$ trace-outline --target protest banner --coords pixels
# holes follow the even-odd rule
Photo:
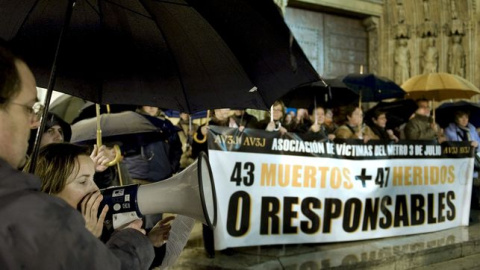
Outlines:
[[[238,129],[211,126],[208,137],[209,157],[215,182],[218,202],[218,219],[215,234],[215,249],[243,246],[348,241],[431,232],[468,225],[473,169],[473,148],[466,142],[449,142],[441,145],[428,141],[401,141],[397,143],[382,141],[371,141],[367,143],[358,140],[314,142],[303,141],[295,134],[288,133],[282,136],[275,132],[247,129],[240,133]]]

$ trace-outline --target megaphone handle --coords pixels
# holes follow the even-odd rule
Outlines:
[[[104,205],[108,205],[109,207],[106,218],[105,217],[105,222],[112,222],[114,229],[116,229],[125,225],[136,219],[137,219],[143,216],[138,207],[137,202],[138,185],[127,185],[129,186],[115,187],[111,187],[101,190],[103,198],[99,209],[103,209]]]

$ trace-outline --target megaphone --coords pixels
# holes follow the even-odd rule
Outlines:
[[[131,185],[116,187],[111,187],[101,190],[103,196],[103,200],[100,209],[106,204],[109,208],[105,221],[112,224],[115,229],[123,226],[138,218],[148,214],[171,213],[178,214],[190,217],[200,221],[204,224],[209,226],[212,230],[216,227],[217,211],[217,204],[214,180],[206,153],[201,152],[197,160],[181,172],[168,179],[155,183],[143,185]]]

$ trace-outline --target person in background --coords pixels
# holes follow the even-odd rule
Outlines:
[[[230,112],[230,108],[224,108],[220,109],[214,109],[213,114],[210,120],[208,120],[208,124],[204,124],[197,128],[196,132],[194,133],[192,145],[192,157],[197,158],[200,152],[208,153],[208,144],[207,139],[208,133],[208,129],[210,125],[235,128],[239,128],[235,121],[231,119]]]
[[[270,115],[261,121],[258,122],[257,128],[260,129],[264,129],[271,132],[276,131],[280,132],[282,135],[288,132],[287,128],[285,127],[284,126],[284,117],[286,113],[286,108],[283,102],[281,101],[275,101],[273,105],[272,106],[273,114],[271,117]]]
[[[38,127],[40,113],[35,78],[26,63],[14,55],[7,47],[6,43],[0,39],[0,196],[2,221],[0,227],[4,239],[0,243],[0,269],[73,269],[83,266],[93,269],[148,269],[154,257],[152,242],[144,235],[139,222],[133,222],[125,229],[118,231],[106,245],[85,228],[85,220],[79,212],[59,198],[40,192],[41,181],[35,176],[20,172],[18,168],[23,167],[27,159],[27,152],[30,129]]]
[[[289,131],[296,130],[299,128],[300,128],[306,124],[306,125],[310,125],[311,124],[310,119],[309,112],[307,109],[303,108],[298,108],[297,111],[296,116],[293,120],[293,123],[290,125],[284,125]]]
[[[143,106],[136,111],[139,113],[148,116],[151,122],[162,131],[158,139],[145,145],[133,150],[125,155],[123,162],[128,170],[133,182],[139,184],[146,184],[167,179],[179,171],[180,164],[180,160],[182,153],[182,146],[178,134],[179,128],[174,126],[169,120],[165,118],[161,111],[157,107],[147,106]]]
[[[300,133],[304,140],[311,141],[332,140],[335,138],[335,134],[329,134],[324,124],[325,122],[325,109],[320,106],[311,109],[313,110],[310,113],[310,119],[307,121],[305,120],[303,125],[300,126],[294,131]]]
[[[71,138],[72,132],[70,125],[59,117],[52,113],[47,113],[47,116],[45,120],[45,130],[40,140],[40,148],[52,143],[56,143],[69,142]],[[102,183],[106,182],[111,183],[112,179],[115,178],[115,169],[107,167],[107,163],[114,159],[115,155],[109,148],[103,145],[99,148],[95,145],[90,156],[95,164],[95,169],[96,173],[94,177],[96,182]],[[27,151],[28,155],[32,154],[37,132],[38,132],[38,125],[36,128],[31,130],[30,134],[28,150]],[[108,186],[101,186],[104,188]],[[24,168],[25,173],[27,172]]]
[[[45,120],[45,126],[44,133],[41,138],[40,143],[40,147],[44,146],[51,143],[58,142],[69,142],[72,134],[71,128],[69,124],[55,114],[49,112]],[[29,154],[33,149],[34,142],[38,129],[32,129],[29,142]]]
[[[284,121],[285,125],[288,126],[292,126],[294,123],[294,116],[293,118],[292,114],[288,113],[289,114],[286,114]]]
[[[333,115],[333,110],[329,108],[326,108],[325,111],[325,120],[324,124],[328,134],[334,134],[338,126],[335,122],[333,118],[334,114]]]
[[[429,101],[426,99],[419,99],[416,101],[418,108],[413,118],[408,121],[404,129],[405,139],[410,140],[436,140],[440,143],[445,141],[445,137],[441,128],[435,123],[433,118],[430,117],[431,109],[429,105]]]
[[[159,108],[151,106],[143,106],[137,109],[137,113],[145,115],[151,123],[161,130],[157,139],[144,145],[138,146],[131,150],[127,151],[123,159],[123,163],[129,174],[130,180],[133,184],[148,184],[161,181],[169,178],[179,171],[180,165],[180,160],[182,153],[182,146],[178,134],[179,128],[173,125],[165,116]],[[146,230],[152,229],[163,218],[163,214],[153,214],[144,216],[144,226]]]
[[[398,142],[398,138],[391,129],[386,129],[387,118],[386,113],[386,112],[379,110],[375,110],[372,115],[370,119],[367,119],[366,123],[371,130],[372,132],[371,139],[374,140],[392,140],[396,142]]]
[[[478,161],[478,155],[480,155],[480,138],[475,128],[469,121],[469,113],[465,111],[459,110],[454,113],[454,122],[449,124],[445,129],[445,134],[446,140],[451,141],[461,141],[470,142],[471,146],[473,147],[476,154],[477,155],[475,163],[473,178],[474,177],[472,192],[471,203],[471,209],[480,209],[480,184],[478,179],[479,175],[478,172],[480,169],[480,165]]]
[[[256,127],[258,123],[258,119],[254,116],[247,113],[246,110],[233,110],[233,115],[229,118],[234,121],[238,127],[241,132],[245,128],[254,128]]]
[[[360,139],[364,141],[364,142],[368,142],[372,137],[373,133],[369,127],[363,124],[363,112],[361,108],[355,105],[348,105],[345,110],[346,116],[346,120],[345,124],[337,128],[335,134],[336,138],[341,139]]]
[[[182,144],[182,154],[180,160],[180,170],[184,169],[194,162],[194,160],[192,157],[192,144],[193,136],[194,132],[198,129],[198,125],[192,122],[190,115],[182,111],[179,116],[179,121],[176,126],[180,128],[178,135],[180,140]]]

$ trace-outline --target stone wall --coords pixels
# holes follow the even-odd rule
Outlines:
[[[325,78],[333,78],[346,73],[350,73],[359,72],[360,66],[364,66],[367,70],[368,52],[368,35],[361,20],[317,12],[294,8],[287,7],[285,10],[285,18],[290,28],[293,33],[314,67],[321,76]]]
[[[366,71],[391,78],[399,84],[409,77],[431,71],[456,73],[480,87],[480,12],[479,8],[480,0],[314,0],[284,0],[276,2],[283,6],[286,19],[296,37],[305,49],[320,74],[328,78],[338,74],[358,71],[358,65],[365,61]],[[346,53],[341,55],[344,59],[348,59],[348,63],[338,62],[333,53],[329,51],[329,46],[334,47],[335,43],[329,43],[329,38],[336,39],[325,30],[334,27],[338,37],[345,33],[345,37],[350,37],[354,40],[342,39],[346,42],[356,42],[352,33],[352,25],[361,25],[366,36],[366,43],[363,60]],[[356,47],[358,43],[346,45],[341,42],[343,47]],[[326,22],[331,24],[325,28]]]

